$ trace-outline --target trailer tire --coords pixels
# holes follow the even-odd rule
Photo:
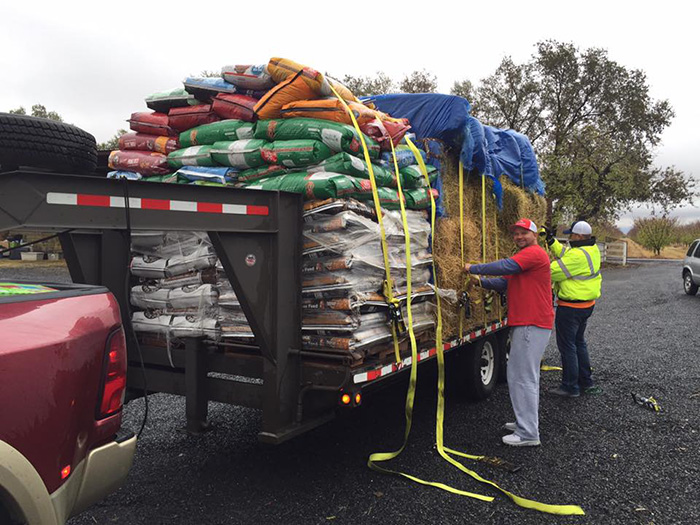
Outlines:
[[[458,385],[461,391],[467,399],[475,401],[482,400],[490,396],[497,382],[499,365],[498,356],[498,345],[495,337],[487,337],[469,345],[460,352],[457,362],[457,369],[459,376],[459,381]]]
[[[79,128],[68,124],[47,119],[14,114],[0,113],[0,169],[5,170],[16,169],[21,166],[49,169],[55,171],[78,173],[88,173],[95,170],[97,163],[97,150],[94,136]]]
[[[498,333],[497,337],[498,341],[498,359],[499,363],[498,372],[498,382],[503,383],[507,382],[507,367],[509,358],[511,341],[511,330],[507,328]]]

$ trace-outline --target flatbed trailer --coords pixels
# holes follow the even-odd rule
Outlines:
[[[169,184],[111,179],[100,177],[29,170],[0,171],[0,231],[12,230],[57,231],[73,282],[106,286],[117,298],[128,337],[128,388],[132,399],[148,391],[186,396],[186,428],[193,433],[206,429],[208,401],[215,401],[262,410],[262,427],[258,435],[262,442],[277,444],[301,434],[333,418],[338,407],[360,405],[363,392],[382,387],[411,368],[411,356],[400,360],[355,366],[343,356],[301,349],[301,274],[302,196],[284,192]],[[215,345],[201,338],[185,338],[184,347],[162,348],[137,342],[131,327],[129,288],[130,234],[134,231],[206,231],[255,336],[256,346],[227,343]],[[488,395],[500,371],[502,377],[507,354],[507,318],[443,343],[444,350],[455,356],[465,374],[463,380],[479,398]],[[417,356],[419,365],[435,359],[434,343],[423,342]]]

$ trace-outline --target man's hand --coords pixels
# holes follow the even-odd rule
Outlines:
[[[544,226],[542,226],[539,231],[539,235],[545,237],[546,239],[547,244],[551,246],[554,242],[555,238],[555,234],[554,231]]]
[[[463,269],[464,272],[466,273],[470,273],[470,272],[472,265],[473,264],[467,263],[466,263]]]

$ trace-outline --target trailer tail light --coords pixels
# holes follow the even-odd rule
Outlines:
[[[61,472],[61,479],[64,480],[70,475],[71,469],[71,467],[72,466],[68,465],[62,469]]]
[[[360,405],[362,401],[362,394],[356,391],[354,392],[342,392],[339,401],[342,406],[349,406],[356,407]]]
[[[103,385],[99,411],[98,419],[104,418],[114,414],[121,410],[124,400],[126,389],[127,355],[126,343],[123,328],[120,328],[111,333],[108,339],[107,344],[105,360],[103,368]]]

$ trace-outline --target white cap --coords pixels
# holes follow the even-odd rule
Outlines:
[[[592,228],[588,222],[584,221],[578,221],[573,223],[569,229],[562,232],[567,235],[574,233],[574,234],[587,235],[592,235]]]

